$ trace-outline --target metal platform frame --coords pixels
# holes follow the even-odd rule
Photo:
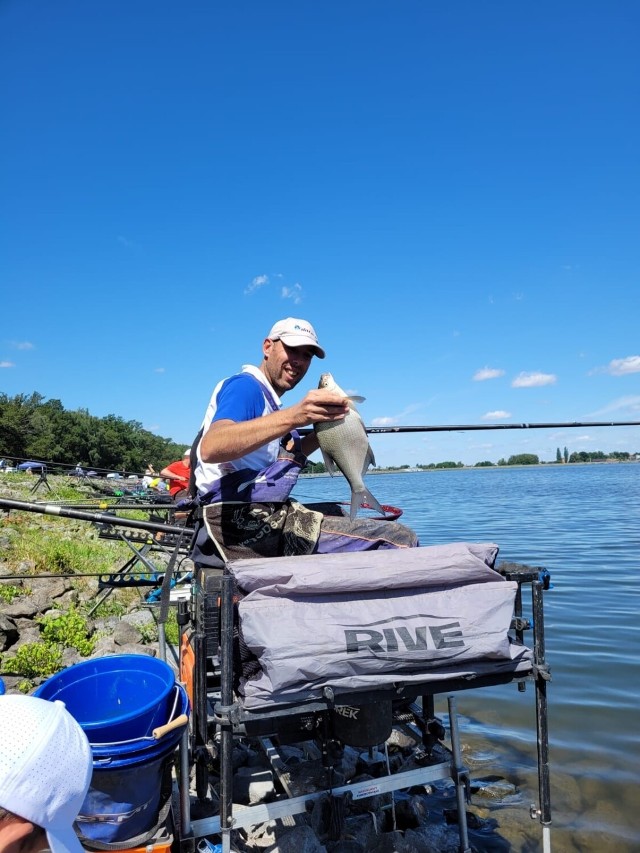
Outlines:
[[[258,712],[247,711],[233,694],[233,621],[234,577],[226,568],[221,577],[219,684],[212,693],[206,682],[206,676],[196,662],[196,694],[207,695],[207,720],[202,719],[203,703],[196,698],[191,721],[191,734],[185,732],[180,749],[180,770],[175,797],[175,821],[180,853],[192,853],[199,838],[212,835],[221,836],[223,853],[231,852],[231,831],[269,821],[287,818],[306,812],[307,804],[329,794],[335,798],[347,794],[357,799],[450,778],[455,784],[461,853],[470,852],[465,808],[468,788],[468,773],[462,764],[455,697],[448,695],[449,725],[451,748],[445,748],[441,758],[410,772],[390,773],[373,781],[350,784],[293,797],[285,796],[274,802],[234,808],[232,804],[233,771],[232,754],[235,738],[245,736],[258,737],[286,795],[290,794],[279,770],[281,763],[277,748],[271,736],[277,728],[277,718],[291,718],[331,711],[336,702],[331,689],[326,689],[322,699]],[[387,699],[406,700],[422,723],[420,727],[423,737],[429,723],[434,721],[434,696],[516,682],[519,690],[525,690],[526,682],[533,682],[535,691],[538,786],[539,805],[531,805],[530,816],[542,825],[543,853],[549,853],[551,820],[548,750],[547,684],[550,674],[545,657],[543,590],[550,586],[546,570],[510,563],[498,566],[499,573],[518,584],[511,628],[515,642],[522,643],[525,630],[533,628],[533,664],[526,673],[506,673],[479,677],[470,682],[462,678],[443,681],[425,681],[419,684],[404,684],[400,681],[391,689],[340,694],[339,705],[362,705]],[[219,745],[220,781],[220,810],[218,816],[191,820],[189,790],[190,768],[194,762],[193,750],[194,738],[206,743],[208,727],[214,727]],[[532,584],[532,622],[523,617],[522,586]],[[196,661],[206,654],[204,637],[196,637]]]

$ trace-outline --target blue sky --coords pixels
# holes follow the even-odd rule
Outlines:
[[[375,0],[344,2],[167,2],[160,0],[1,0],[0,5],[0,307],[0,391],[10,395],[35,392],[100,416],[112,413],[183,443],[195,436],[214,384],[247,362],[258,363],[263,338],[276,320],[290,315],[311,320],[328,355],[283,402],[296,402],[328,369],[341,386],[367,398],[359,408],[366,424],[415,425],[640,420],[640,137],[640,7],[635,0],[543,0],[534,4],[509,0]],[[389,435],[370,438],[379,465],[492,460],[524,452],[555,460],[556,449],[640,451],[640,427]]]

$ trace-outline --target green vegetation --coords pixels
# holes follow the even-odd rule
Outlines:
[[[8,674],[23,676],[25,680],[20,689],[28,692],[33,686],[33,679],[46,678],[60,670],[62,666],[64,648],[75,648],[81,656],[86,657],[93,652],[97,638],[92,636],[86,618],[73,608],[68,613],[45,617],[37,621],[41,627],[42,641],[26,643],[18,647],[14,655],[5,655],[2,659],[2,671]]]
[[[600,451],[594,452],[583,452],[572,453],[569,457],[567,462],[572,463],[578,463],[613,460],[618,461],[629,461],[630,457],[630,454],[626,452],[616,452],[606,455]]]
[[[467,467],[495,467],[548,464],[534,454],[518,454],[499,459],[497,463],[486,460],[477,462],[472,466],[466,466],[461,462],[445,461],[434,463],[416,465],[412,470],[408,464],[371,469],[375,471],[391,473],[413,470],[457,469]],[[572,453],[571,455],[565,446],[563,453],[557,448],[555,463],[559,464],[610,461],[631,461],[632,454],[625,452],[613,452],[605,455],[602,451]],[[323,463],[310,463],[304,468],[304,473],[311,474],[322,474],[327,472]]]
[[[138,421],[126,421],[112,414],[99,419],[83,409],[67,412],[59,400],[47,400],[40,394],[35,392],[30,395],[18,394],[14,398],[0,393],[0,456],[22,459],[29,458],[68,465],[80,464],[88,468],[136,472],[142,472],[149,462],[158,470],[182,456],[186,446],[146,431]]]
[[[323,462],[313,462],[309,461],[304,469],[304,473],[313,474],[321,474],[326,473],[327,470]]]
[[[3,556],[10,570],[14,571],[21,562],[27,561],[32,564],[34,573],[75,574],[112,572],[114,564],[130,553],[126,545],[97,539],[93,528],[81,528],[82,534],[64,519],[48,519],[46,528],[24,515],[15,514],[0,523],[0,529],[6,529],[9,544]]]
[[[16,597],[30,594],[32,590],[10,584],[5,585],[0,585],[0,600],[6,603],[11,603]]]
[[[100,633],[95,633],[94,620],[124,615],[141,600],[140,589],[134,588],[112,589],[96,608],[96,574],[110,574],[130,557],[131,551],[125,543],[99,539],[95,527],[79,521],[16,511],[0,515],[0,535],[3,541],[3,563],[6,572],[23,580],[0,583],[0,605],[9,604],[19,597],[33,594],[31,589],[37,589],[37,579],[27,580],[26,575],[53,574],[72,576],[73,589],[60,611],[33,619],[41,631],[38,641],[22,643],[0,655],[0,673],[22,678],[16,689],[29,693],[40,680],[47,678],[62,669],[66,648],[75,648],[82,658],[94,653]],[[20,474],[7,474],[0,477],[2,483],[10,484],[13,496],[27,498],[31,485],[30,479]],[[177,613],[171,608],[165,628],[168,643],[179,645]],[[158,641],[156,624],[140,626],[140,644]],[[86,486],[69,485],[69,499],[86,499]],[[60,485],[69,478],[52,475],[50,479],[53,492],[57,497],[60,493]],[[131,515],[145,517],[141,511],[132,510]],[[50,606],[56,608],[55,599]]]
[[[176,609],[172,607],[169,611],[165,625],[165,635],[167,643],[174,646],[178,646],[180,641],[180,636]]]
[[[62,666],[62,646],[39,642],[21,644],[14,657],[4,657],[2,664],[2,670],[7,674],[20,675],[28,680],[21,685],[25,693],[32,688],[32,679],[45,678],[59,671]]]
[[[417,468],[427,470],[432,469],[442,469],[463,468],[464,466],[462,462],[445,461],[437,463],[431,463],[427,465],[418,465]]]
[[[73,608],[68,613],[55,616],[48,616],[40,620],[44,645],[74,648],[84,657],[88,656],[93,652],[96,642],[96,637],[90,635],[90,630],[86,618]]]

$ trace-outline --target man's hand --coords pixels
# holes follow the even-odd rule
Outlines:
[[[228,420],[214,421],[203,437],[200,447],[202,461],[217,463],[234,460],[244,456],[271,441],[285,435],[293,429],[305,427],[317,422],[339,420],[345,417],[349,409],[347,398],[322,389],[314,389],[308,393],[300,403],[249,421],[239,422]],[[305,446],[309,452],[317,448],[317,442],[307,435]]]
[[[298,403],[288,408],[293,420],[293,427],[300,428],[319,422],[340,420],[345,417],[349,410],[348,398],[322,389],[313,389]]]

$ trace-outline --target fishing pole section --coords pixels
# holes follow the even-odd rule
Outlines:
[[[454,432],[500,430],[521,429],[546,429],[602,427],[617,427],[640,426],[640,421],[608,421],[592,422],[575,421],[571,422],[506,423],[492,424],[427,425],[369,426],[365,426],[366,433],[373,434],[408,433],[417,432]],[[311,428],[297,430],[302,435],[311,433]]]
[[[553,429],[568,428],[607,427],[640,426],[640,421],[617,421],[615,422],[561,422],[481,424],[451,425],[385,426],[365,427],[367,433],[372,434],[426,432],[443,432],[450,431],[455,432],[493,430],[522,429]]]

